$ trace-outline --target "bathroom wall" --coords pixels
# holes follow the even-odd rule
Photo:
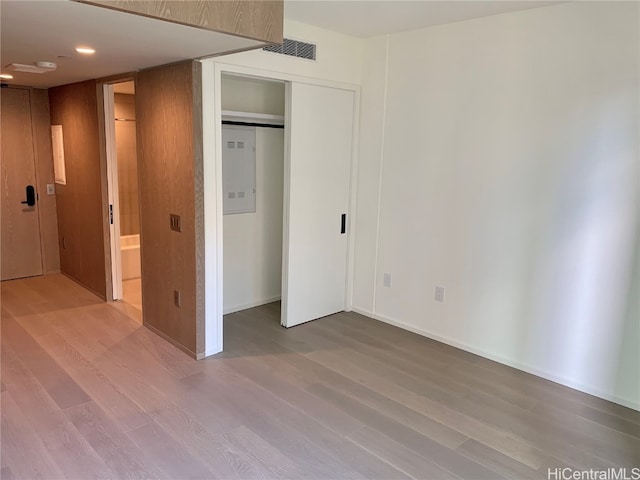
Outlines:
[[[115,93],[115,132],[117,159],[120,220],[120,235],[131,235],[140,233],[139,218],[138,186],[137,171],[136,138],[135,104],[135,95]]]

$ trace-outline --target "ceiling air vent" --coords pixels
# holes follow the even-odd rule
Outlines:
[[[266,51],[291,56],[312,60],[316,60],[316,45],[314,44],[288,39],[285,38],[283,44],[273,45],[262,48]]]
[[[6,69],[18,72],[33,73],[38,73],[38,74],[50,72],[56,70],[58,64],[51,62],[39,61],[32,64],[21,64],[15,63],[9,64],[5,66]]]

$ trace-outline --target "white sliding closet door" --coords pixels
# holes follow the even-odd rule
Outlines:
[[[347,249],[346,214],[348,213],[354,101],[354,91],[291,82],[287,87],[287,137],[284,142],[288,148],[285,166],[285,211],[283,257],[282,322],[286,328],[345,310]]]

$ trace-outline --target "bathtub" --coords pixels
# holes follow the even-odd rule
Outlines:
[[[134,235],[120,236],[121,259],[122,273],[122,279],[125,280],[137,278],[141,277],[140,243],[140,235]]]

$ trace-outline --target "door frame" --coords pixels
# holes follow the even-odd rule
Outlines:
[[[111,301],[122,299],[122,290],[120,242],[120,236],[115,233],[120,231],[118,187],[115,139],[115,123],[109,118],[114,118],[115,100],[113,89],[113,85],[131,81],[136,82],[136,72],[131,72],[100,79],[96,81],[101,173],[103,224],[105,262],[106,300]],[[110,221],[110,205],[113,212],[113,225]],[[141,233],[140,238],[140,250],[142,255],[142,237]]]
[[[114,83],[104,83],[102,87],[104,98],[104,121],[107,179],[107,192],[109,231],[111,262],[111,300],[122,300],[122,275],[121,256],[120,233],[119,194],[115,130],[115,124],[113,120],[115,116],[115,104]]]
[[[204,205],[205,251],[205,357],[223,351],[223,231],[222,191],[222,110],[221,106],[222,90],[222,75],[226,74],[256,78],[262,80],[273,80],[300,83],[354,91],[354,101],[348,211],[348,239],[345,290],[345,311],[351,311],[353,300],[353,276],[355,260],[355,235],[358,161],[358,143],[360,100],[360,85],[300,76],[274,71],[217,62],[203,63],[202,74],[203,132],[203,151],[205,160],[203,165]],[[289,195],[289,149],[288,140],[291,130],[287,109],[285,104],[285,142],[283,207],[284,211],[283,229],[288,229]],[[283,257],[288,248],[286,236],[283,235]],[[291,100],[285,95],[285,103]],[[285,280],[283,271],[283,286]]]

